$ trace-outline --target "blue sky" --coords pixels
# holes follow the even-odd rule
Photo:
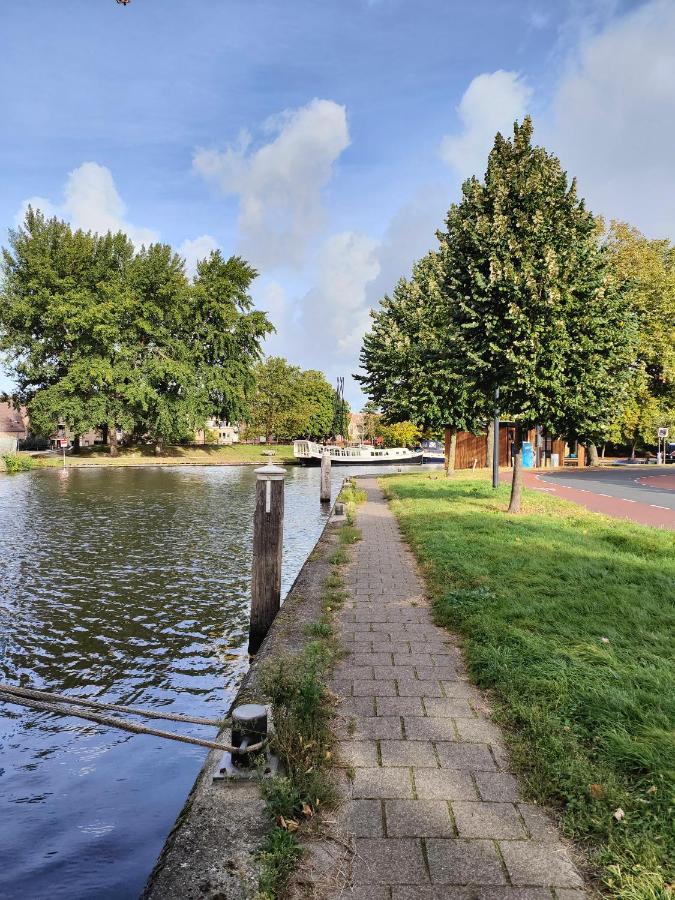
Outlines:
[[[110,0],[23,0],[4,4],[0,48],[2,135],[0,142],[0,230],[14,225],[28,199],[86,229],[125,228],[136,241],[162,239],[184,252],[189,265],[212,248],[244,253],[261,272],[253,293],[258,304],[269,311],[278,331],[266,348],[301,365],[322,368],[331,379],[354,372],[369,310],[429,246],[465,176],[482,172],[493,134],[531,111],[537,139],[559,154],[596,212],[629,220],[649,234],[675,238],[675,178],[671,152],[675,135],[675,4],[670,0],[473,0],[246,0],[132,0],[126,8]],[[357,387],[347,377],[350,400],[361,402]]]

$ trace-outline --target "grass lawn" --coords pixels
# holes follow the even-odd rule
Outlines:
[[[228,465],[251,464],[263,465],[270,459],[263,453],[275,450],[275,454],[269,461],[279,464],[288,464],[294,462],[292,445],[259,445],[236,444],[228,446],[178,446],[166,447],[161,457],[155,455],[153,446],[139,446],[131,448],[120,448],[120,456],[111,460],[107,449],[100,448],[90,449],[82,449],[79,454],[69,454],[66,458],[68,467],[99,465],[126,466],[149,465],[175,465],[180,464],[203,465]],[[51,455],[47,457],[34,457],[36,465],[40,467],[62,467],[62,456]]]
[[[392,506],[425,571],[438,622],[462,633],[471,675],[480,686],[492,689],[496,719],[503,724],[528,796],[557,810],[564,832],[586,850],[590,872],[612,896],[634,900],[672,900],[675,857],[673,790],[675,763],[675,534],[600,516],[565,501],[524,489],[524,514],[507,516],[508,487],[494,491],[487,479],[459,473],[449,481],[430,474],[385,478],[382,483],[393,500]]]

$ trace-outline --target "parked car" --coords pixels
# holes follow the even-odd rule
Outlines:
[[[665,463],[675,463],[675,442],[669,442],[666,444],[665,459]]]

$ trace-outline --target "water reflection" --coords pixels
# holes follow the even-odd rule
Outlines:
[[[133,469],[80,469],[63,478],[50,471],[0,478],[0,678],[126,704],[170,707],[204,717],[223,714],[247,664],[248,594],[255,473],[249,468],[158,468]],[[93,724],[0,704],[0,896],[7,898],[136,898],[201,766],[206,750],[102,729]],[[318,503],[318,469],[289,469],[286,491],[283,590],[287,591],[323,527],[325,514]],[[161,727],[210,736],[210,728],[166,723]],[[336,467],[332,476],[336,484],[347,472]]]

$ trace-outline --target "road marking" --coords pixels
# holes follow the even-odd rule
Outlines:
[[[611,498],[611,495],[603,493],[598,493],[597,496]]]
[[[619,498],[626,502],[634,503],[638,501],[636,501],[632,499],[624,498]]]
[[[663,506],[662,506],[654,504],[650,504],[649,503],[650,507],[659,509],[668,510],[671,508]]]

